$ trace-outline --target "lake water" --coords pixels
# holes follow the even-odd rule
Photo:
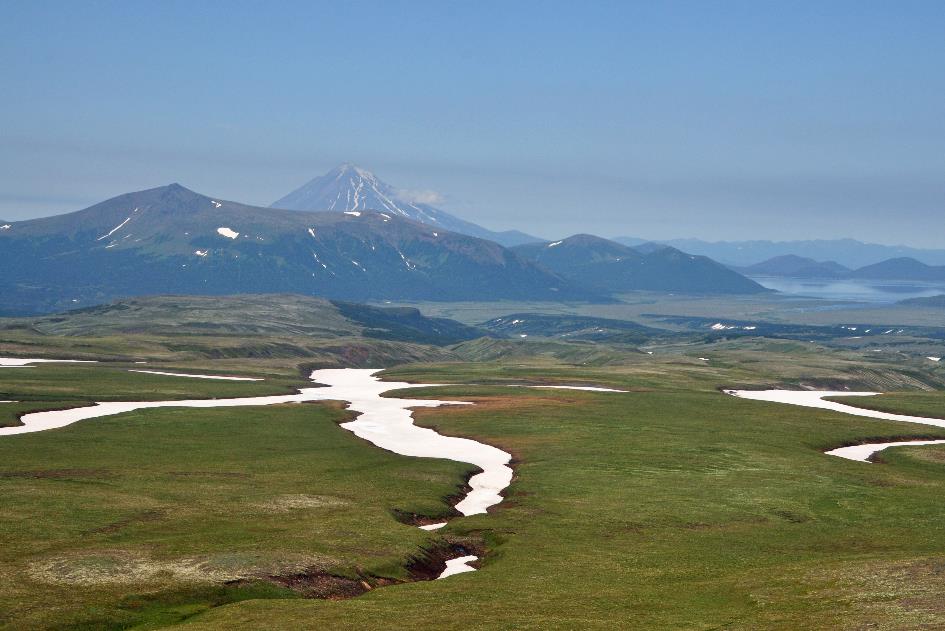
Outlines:
[[[889,304],[910,298],[935,296],[945,293],[945,283],[928,283],[909,281],[830,280],[804,279],[796,279],[776,277],[751,277],[762,286],[791,296],[862,302],[881,304]]]

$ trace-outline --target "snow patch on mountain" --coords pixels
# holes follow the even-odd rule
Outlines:
[[[123,221],[118,225],[113,228],[107,233],[101,236],[96,240],[100,241],[109,237],[117,231],[126,225],[130,221],[131,215]],[[133,212],[137,211],[136,207]]]
[[[222,236],[232,239],[236,239],[240,233],[235,231],[228,227],[217,227],[217,233]]]

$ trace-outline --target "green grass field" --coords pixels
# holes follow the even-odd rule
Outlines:
[[[504,502],[485,515],[456,519],[444,530],[429,534],[397,520],[400,512],[442,517],[471,470],[460,463],[401,457],[375,448],[336,426],[348,415],[331,403],[205,410],[164,408],[86,421],[58,430],[0,439],[0,629],[154,629],[181,625],[195,629],[406,629],[888,629],[945,627],[945,508],[945,448],[900,448],[884,453],[882,464],[856,463],[824,455],[823,450],[843,444],[886,438],[945,436],[945,430],[740,399],[721,394],[720,387],[816,386],[897,391],[879,398],[854,401],[899,412],[942,416],[939,370],[792,342],[747,340],[666,347],[653,356],[617,351],[604,364],[583,366],[542,354],[476,362],[408,363],[384,373],[388,379],[452,385],[411,391],[411,396],[475,400],[477,406],[420,410],[417,421],[448,435],[473,437],[513,453],[515,477]],[[0,372],[0,398],[22,401],[0,404],[0,423],[13,423],[21,411],[96,401],[244,396],[285,392],[304,384],[301,357],[210,357],[169,350],[159,368],[265,377],[263,382],[220,382],[128,373],[129,364],[54,365]],[[482,553],[482,570],[441,581],[415,581],[410,562],[452,541]],[[83,352],[101,358],[156,344],[155,338],[55,338],[48,348],[24,333],[16,349],[34,343],[48,355]],[[630,390],[625,394],[512,388],[525,383],[597,384]]]
[[[14,628],[126,628],[154,618],[169,622],[200,610],[203,590],[239,578],[321,572],[352,578],[369,577],[405,579],[404,560],[432,541],[429,534],[394,520],[392,509],[433,514],[444,511],[443,497],[456,493],[468,468],[453,462],[405,459],[369,446],[336,426],[347,414],[331,405],[296,404],[283,406],[208,410],[174,409],[148,410],[82,423],[52,432],[5,437],[0,442],[0,531],[4,543],[0,552],[0,621]],[[143,613],[129,603],[142,593],[158,600],[172,598],[171,612],[155,606]]]
[[[945,470],[927,460],[929,452],[945,458],[945,450],[901,449],[888,458],[890,465],[865,465],[822,455],[824,448],[866,436],[930,434],[930,428],[870,421],[824,412],[738,400],[716,393],[657,391],[626,394],[511,393],[505,388],[450,388],[451,398],[474,392],[509,407],[423,412],[422,422],[450,434],[472,435],[510,450],[518,459],[517,477],[506,502],[491,516],[460,520],[450,530],[462,533],[488,531],[494,543],[480,572],[433,584],[400,585],[345,602],[249,602],[217,609],[192,621],[194,628],[293,628],[300,627],[381,628],[391,616],[408,628],[727,628],[859,628],[874,621],[881,629],[945,623],[945,611],[939,599],[945,534],[940,498],[945,486]],[[447,369],[428,373],[427,378],[445,377]]]
[[[856,407],[893,413],[941,419],[945,419],[945,393],[937,392],[916,392],[883,394],[871,397],[833,397],[832,400]]]

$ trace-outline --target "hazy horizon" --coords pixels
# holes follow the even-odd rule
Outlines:
[[[128,5],[109,1],[90,5],[24,3],[7,7],[0,29],[0,52],[10,61],[0,72],[6,94],[0,109],[6,124],[0,131],[0,219],[13,221],[73,211],[123,193],[178,182],[200,193],[263,206],[346,160],[363,166],[394,186],[424,193],[446,211],[495,230],[516,229],[553,239],[580,232],[651,239],[694,238],[712,241],[854,238],[866,242],[945,249],[945,213],[945,40],[945,4],[915,1],[900,4],[795,2],[789,7],[735,1],[716,6],[693,2],[576,7],[566,3],[476,4],[354,2],[319,6],[288,2],[274,9],[257,3]]]

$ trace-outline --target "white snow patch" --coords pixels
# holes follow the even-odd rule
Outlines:
[[[0,225],[0,230],[7,230],[11,229],[12,226],[9,224],[5,224],[1,226]]]
[[[562,241],[557,241],[555,242],[550,243],[545,247],[550,248],[555,247],[564,242]]]
[[[256,378],[212,375],[193,374],[170,372],[151,370],[129,369],[129,372],[178,377],[216,380],[239,381],[262,381],[262,378]]]
[[[937,357],[929,356],[927,359],[934,362],[939,362],[941,361],[941,357]]]
[[[358,217],[362,216],[360,211],[359,211],[344,211],[344,214],[353,216]]]
[[[437,523],[429,524],[419,526],[420,529],[428,531],[436,530],[446,526],[448,522],[441,522]]]
[[[468,555],[446,561],[446,567],[443,571],[437,578],[437,580],[458,574],[475,571],[475,568],[469,565],[470,562],[476,561],[478,557],[474,555]]]
[[[215,207],[213,208],[219,208],[223,205],[219,202],[214,200],[211,200],[211,204]]]
[[[201,257],[206,257],[208,254],[208,250],[201,250],[197,249],[199,250],[195,250],[194,254]]]
[[[30,359],[10,358],[0,357],[0,367],[29,367],[30,364],[43,363],[98,363],[92,360],[66,360],[44,359]]]
[[[537,385],[533,386],[524,386],[526,387],[538,389],[556,389],[581,391],[602,392],[626,393],[629,391],[603,387],[593,386],[554,385]]]
[[[314,238],[316,237],[315,230],[314,228],[308,228],[307,230],[311,237],[312,236]]]
[[[228,227],[220,227],[217,229],[217,233],[225,237],[232,239],[236,239],[240,233],[235,231]]]
[[[710,361],[710,359],[708,358],[702,357],[697,358],[701,361]]]
[[[118,225],[113,228],[107,233],[99,237],[97,241],[103,240],[109,237],[118,230],[127,224],[131,220],[131,215],[123,221]],[[136,207],[135,211],[138,209]]]

